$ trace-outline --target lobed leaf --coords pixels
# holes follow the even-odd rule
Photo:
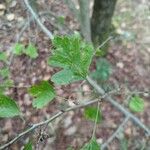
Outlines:
[[[38,57],[38,54],[37,49],[33,43],[29,43],[26,49],[23,44],[19,43],[16,43],[13,48],[13,53],[16,55],[21,56],[19,55],[25,54],[31,58],[34,59]]]
[[[67,69],[63,69],[65,70],[62,70],[53,75],[51,79],[54,83],[61,85],[68,84],[75,81],[82,80],[82,78],[77,76],[78,75],[74,75],[74,74],[71,70]]]
[[[52,56],[49,58],[48,63],[53,66],[62,68],[65,70],[59,74],[55,75],[57,76],[51,77],[54,79],[59,76],[63,77],[62,76],[62,74],[68,72],[73,76],[69,77],[67,76],[68,78],[68,82],[66,77],[64,80],[66,80],[63,82],[61,78],[61,80],[60,85],[61,83],[65,84],[76,81],[77,80],[86,78],[86,77],[88,73],[89,67],[91,63],[93,55],[93,47],[90,45],[82,41],[79,35],[73,34],[75,35],[69,36],[63,36],[65,37],[56,36],[53,41],[53,45],[55,48],[56,49],[52,50]],[[58,83],[60,83],[55,80],[54,81]],[[68,71],[69,70],[71,71]],[[77,76],[77,79],[76,78]]]
[[[34,59],[38,57],[38,54],[37,49],[34,44],[30,43],[29,44],[28,46],[25,50],[25,54]]]
[[[55,90],[54,90],[52,85],[47,81],[43,81],[38,84],[33,86],[29,89],[29,93],[34,97],[35,97],[35,98],[32,103],[33,107],[40,108],[42,108],[54,99],[55,95]]]

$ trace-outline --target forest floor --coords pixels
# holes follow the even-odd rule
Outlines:
[[[9,63],[10,61],[11,78],[14,82],[15,87],[8,89],[6,93],[15,99],[16,99],[25,117],[26,123],[23,123],[21,119],[16,118],[12,119],[0,119],[0,144],[10,140],[31,123],[35,123],[43,120],[51,116],[52,113],[56,111],[58,105],[62,102],[63,98],[74,100],[81,99],[89,99],[90,95],[92,92],[91,87],[85,82],[80,88],[80,83],[76,83],[66,86],[58,86],[56,88],[58,96],[55,100],[42,110],[34,110],[31,105],[32,99],[27,93],[27,88],[23,88],[32,85],[42,80],[49,80],[56,71],[57,70],[47,65],[47,58],[50,56],[51,42],[36,24],[33,20],[22,35],[20,35],[22,29],[26,22],[30,20],[31,16],[27,11],[25,5],[18,0],[14,0],[10,2],[6,2],[2,0],[0,4],[6,7],[4,13],[0,10],[0,51],[6,51],[10,57]],[[144,112],[135,114],[144,124],[150,127],[150,94],[144,94],[150,92],[150,39],[149,34],[150,18],[147,3],[145,0],[137,1],[138,0],[130,1],[119,0],[116,9],[112,22],[116,28],[117,38],[111,40],[107,56],[106,57],[112,66],[112,75],[106,84],[119,87],[123,87],[123,92],[118,96],[113,96],[117,101],[126,107],[127,107],[129,99],[128,91],[132,91],[135,93],[141,91],[140,96],[145,100],[145,107]],[[65,150],[70,146],[78,150],[91,137],[93,128],[93,123],[85,119],[83,115],[83,109],[82,109],[67,113],[62,117],[57,119],[46,128],[46,132],[52,135],[52,136],[42,143],[38,144],[40,150]],[[69,34],[75,30],[79,30],[79,26],[67,6],[62,1],[56,0],[57,1],[51,0],[44,1],[38,0],[40,13],[51,10],[58,18],[57,23],[55,17],[45,15],[41,17],[43,23],[55,34]],[[103,121],[97,126],[96,135],[99,143],[104,143],[113,133],[124,119],[124,115],[121,113],[108,102],[102,101],[101,109],[103,116]],[[117,138],[110,143],[108,147],[109,150],[119,150],[122,144],[125,140],[128,141],[128,149],[135,150],[139,150],[143,147],[146,150],[150,147],[150,144],[142,129],[129,120],[123,132],[124,137],[123,139]],[[24,55],[20,56],[12,56],[11,53],[13,45],[18,41],[26,45],[30,41],[36,44],[38,48],[39,57],[34,60]],[[27,136],[10,147],[9,150],[20,150],[22,145],[24,145],[27,140]],[[39,130],[38,128],[31,136],[33,138],[33,142],[37,143]],[[63,18],[58,16],[64,16],[64,26],[62,22]]]

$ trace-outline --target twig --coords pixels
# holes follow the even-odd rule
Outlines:
[[[106,100],[108,101],[119,110],[127,116],[131,118],[135,123],[145,130],[145,133],[146,131],[149,137],[150,135],[150,129],[141,122],[136,116],[131,113],[126,109],[123,107],[112,98],[110,96],[106,96]],[[87,80],[91,85],[92,86],[96,89],[99,94],[102,95],[105,93],[103,89],[93,80],[89,77],[87,77]]]
[[[125,125],[129,119],[128,115],[124,120],[119,126],[117,129],[109,138],[105,143],[101,145],[101,150],[104,150],[108,145],[117,135],[122,129]]]
[[[102,44],[97,47],[97,49],[99,49],[103,47],[107,42],[113,38],[112,36],[109,36]]]
[[[97,110],[95,120],[94,127],[92,135],[92,140],[95,136],[97,125],[98,116],[100,109],[100,102],[98,100]]]
[[[0,150],[2,150],[13,144],[13,143],[17,141],[24,136],[32,131],[33,131],[37,128],[43,125],[48,124],[65,113],[66,112],[72,111],[77,109],[85,107],[98,102],[100,101],[100,99],[104,98],[110,94],[113,93],[115,93],[115,91],[111,91],[111,92],[106,93],[98,99],[90,100],[85,102],[85,103],[77,105],[73,107],[66,108],[65,110],[61,111],[59,111],[53,115],[48,119],[44,121],[40,122],[36,124],[33,124],[32,127],[28,128],[28,129],[21,133],[13,139],[7,143],[1,146],[0,145]]]
[[[32,15],[34,19],[35,19],[37,23],[46,35],[51,39],[55,38],[54,37],[50,31],[46,28],[44,24],[43,25],[38,16],[34,11],[30,5],[28,0],[24,0],[24,1],[26,5],[26,6]]]

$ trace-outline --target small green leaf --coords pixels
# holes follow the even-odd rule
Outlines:
[[[42,108],[46,105],[51,101],[54,99],[55,95],[55,90],[54,90],[52,85],[47,81],[42,81],[42,82],[38,84],[33,86],[29,89],[29,93],[36,98],[34,99],[32,104],[34,108],[35,107],[38,108]]]
[[[23,44],[19,43],[16,43],[13,48],[13,53],[16,55],[22,55],[23,54],[24,50],[25,49]]]
[[[65,69],[61,71],[56,73],[56,74],[53,75],[51,80],[55,83],[59,85],[63,85],[68,84],[75,81],[82,80],[82,78],[74,75],[74,74],[71,70],[67,69]]]
[[[132,97],[129,103],[129,107],[132,111],[136,112],[140,112],[144,111],[144,100],[138,96],[133,96],[135,97]]]
[[[92,73],[91,74],[92,77],[96,79],[98,79],[102,81],[104,81],[108,80],[111,73],[111,66],[109,62],[105,59],[103,58],[99,58],[101,59],[97,60],[96,65],[96,71]]]
[[[38,54],[37,49],[34,44],[30,43],[29,44],[27,48],[26,48],[24,52],[25,52],[25,54],[34,59],[38,57]]]
[[[84,109],[84,115],[86,119],[96,122],[95,121],[98,123],[100,123],[102,119],[102,115],[100,111],[100,109],[98,112],[97,107],[91,107],[93,106],[89,107],[88,107]],[[96,119],[97,117],[97,121]]]
[[[8,117],[12,117],[20,115],[20,111],[16,103],[15,102],[15,101],[8,97],[4,95],[0,95],[0,117],[4,118]]]
[[[32,142],[30,141],[24,146],[23,150],[32,150]]]
[[[6,62],[8,57],[7,58],[6,52],[0,52],[0,61]]]
[[[100,150],[101,149],[99,144],[97,142],[95,138],[92,138],[89,142],[84,145],[83,148],[79,149],[82,150]]]
[[[5,78],[9,77],[10,73],[9,68],[4,68],[0,70],[0,76],[2,76],[2,78]]]

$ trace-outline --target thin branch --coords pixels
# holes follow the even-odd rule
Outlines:
[[[77,105],[76,106],[67,108],[62,111],[59,111],[53,115],[48,119],[44,121],[40,122],[36,124],[33,124],[32,127],[29,128],[23,132],[19,134],[13,139],[7,143],[1,146],[0,145],[0,150],[2,150],[13,144],[13,143],[17,141],[24,136],[32,131],[33,131],[37,128],[43,125],[48,124],[65,113],[66,112],[72,111],[80,108],[86,107],[92,104],[96,103],[100,101],[100,99],[103,99],[104,98],[110,94],[117,92],[114,90],[115,91],[111,91],[107,93],[106,93],[98,99],[90,100],[85,102],[85,103]]]
[[[110,142],[111,144],[111,142],[123,128],[129,119],[128,115],[124,120],[119,126],[115,132],[114,132],[104,144],[102,144],[101,149],[102,150],[103,150],[107,147]]]
[[[35,19],[37,23],[46,35],[51,39],[55,38],[54,37],[52,34],[45,26],[40,20],[38,16],[34,11],[30,5],[28,0],[24,0],[24,2],[26,5],[26,6],[32,15],[34,19]]]
[[[113,38],[112,36],[109,36],[103,43],[96,48],[97,49],[99,49],[103,47],[107,42]]]
[[[149,137],[150,135],[150,129],[141,122],[136,116],[131,113],[126,109],[123,107],[118,103],[111,97],[110,96],[106,96],[106,100],[108,101],[119,110],[127,116],[131,118],[135,123],[145,130],[145,133],[146,131]],[[106,94],[105,93],[105,91],[93,80],[89,77],[87,77],[87,81],[91,84],[90,85],[94,87],[100,95]]]
[[[98,116],[100,109],[100,102],[98,100],[97,109],[95,120],[94,127],[92,135],[92,140],[95,136],[97,125]]]

